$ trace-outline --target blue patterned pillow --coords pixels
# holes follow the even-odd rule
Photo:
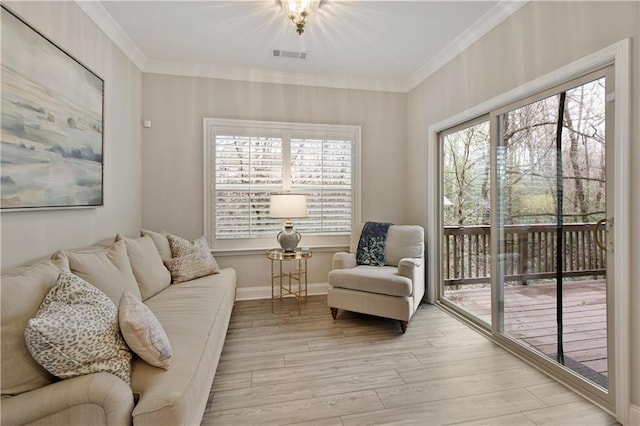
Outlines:
[[[382,266],[386,265],[385,253],[385,249],[388,230],[391,225],[390,223],[366,222],[363,228],[358,245],[356,256],[357,264],[361,265]]]

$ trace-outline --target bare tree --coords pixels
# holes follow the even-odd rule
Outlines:
[[[564,127],[562,157],[564,173],[563,182],[564,211],[558,212],[556,206],[556,127],[558,120],[558,96],[552,96],[515,109],[502,115],[502,132],[500,141],[498,178],[503,199],[503,218],[505,223],[537,223],[552,222],[557,214],[562,214],[566,221],[592,222],[605,208],[604,191],[605,187],[604,78],[577,87],[566,92],[567,103],[561,123]],[[451,199],[455,206],[445,210],[445,222],[460,225],[487,224],[489,217],[489,167],[489,123],[486,121],[446,135],[443,139],[444,195]]]

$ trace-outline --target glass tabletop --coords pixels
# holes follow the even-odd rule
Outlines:
[[[267,250],[267,257],[272,260],[297,260],[306,259],[312,257],[312,250],[307,248],[298,249],[294,252],[286,252],[280,248],[276,248]]]

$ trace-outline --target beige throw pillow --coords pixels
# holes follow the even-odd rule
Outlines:
[[[168,338],[160,323],[154,314],[148,307],[129,292],[125,292],[120,300],[119,309],[119,323],[122,334],[128,346],[132,350],[141,358],[152,366],[168,369],[171,363],[172,352]]]
[[[25,340],[28,348],[34,359],[48,371],[54,375],[64,379],[103,371],[111,373],[130,383],[131,355],[120,333],[118,321],[118,310],[114,304],[103,292],[64,268],[58,277],[56,286],[46,295],[35,317],[29,321],[25,333]]]
[[[156,246],[149,234],[139,238],[129,238],[118,234],[116,237],[116,242],[122,240],[125,242],[126,250],[132,269],[134,275],[138,284],[142,300],[146,300],[158,293],[170,285],[171,281],[171,274],[164,265]]]
[[[191,242],[183,238],[173,235],[168,234],[167,238],[171,249],[172,257],[174,258],[184,256],[200,250],[205,251],[210,255],[213,263],[215,263],[215,260],[211,254],[205,235]]]
[[[180,283],[205,276],[215,274],[220,272],[220,270],[212,265],[210,260],[204,251],[201,250],[179,257],[163,261],[171,274],[173,283]]]
[[[167,235],[173,258],[169,260],[165,260],[165,264],[171,273],[173,283],[177,283],[220,272],[220,268],[210,251],[205,235],[191,242],[183,238],[171,234]]]
[[[128,258],[124,241],[119,241],[107,248],[97,248],[85,250],[65,250],[55,254],[53,258],[66,258],[71,271],[103,292],[117,305],[124,291],[128,291],[141,299],[140,291]]]

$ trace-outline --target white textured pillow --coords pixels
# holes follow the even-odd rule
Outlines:
[[[171,363],[172,352],[168,338],[160,323],[154,314],[148,307],[129,292],[125,292],[122,296],[119,306],[119,323],[122,334],[128,346],[132,350],[141,358],[152,366],[168,369]]]
[[[164,265],[161,257],[151,237],[148,235],[138,238],[130,238],[116,234],[115,242],[122,240],[125,242],[126,250],[131,266],[133,273],[138,284],[142,300],[146,300],[158,293],[170,285],[171,281],[171,277],[170,273]]]
[[[128,383],[130,383],[131,355],[120,333],[118,321],[118,311],[115,305],[103,292],[64,268],[59,274],[56,285],[45,297],[35,317],[29,321],[25,333],[25,340],[30,353],[39,364],[52,374],[63,379],[104,371],[115,375]]]

